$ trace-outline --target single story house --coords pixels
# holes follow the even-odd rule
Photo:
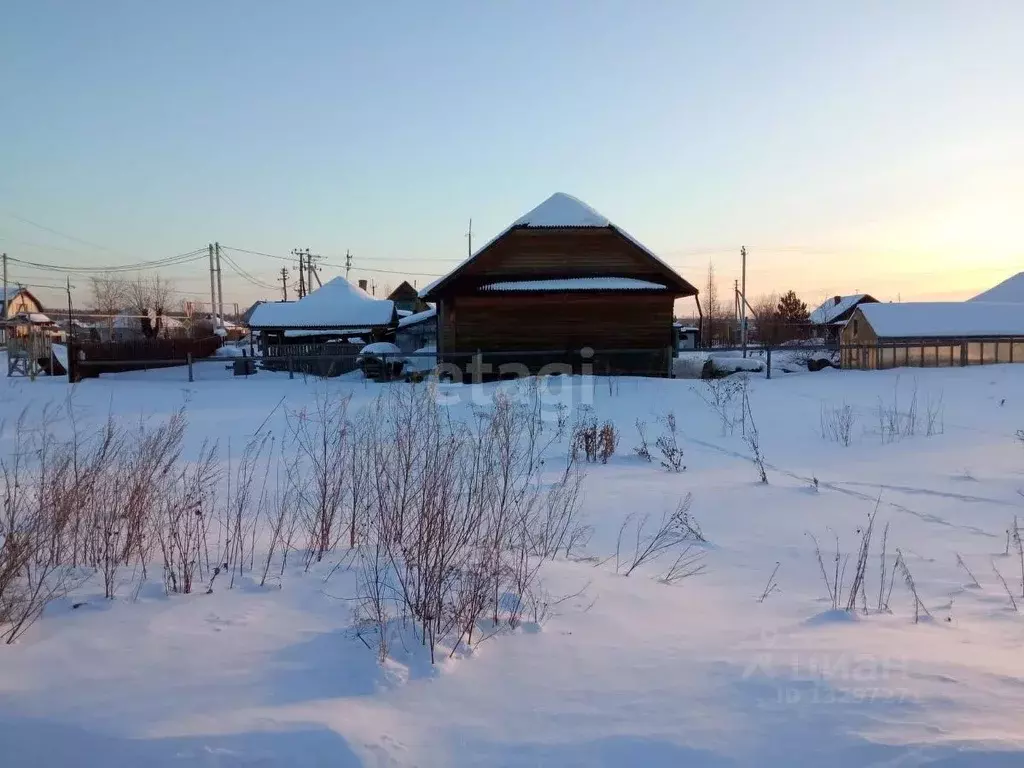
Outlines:
[[[843,327],[853,314],[856,308],[866,303],[878,303],[877,299],[867,294],[855,294],[846,296],[834,296],[823,303],[809,314],[809,322],[812,327],[813,337],[833,342],[839,338]]]
[[[843,368],[876,369],[903,366],[926,367],[961,366],[982,364],[1024,362],[1024,307],[1014,302],[964,302],[875,303],[859,305],[843,329],[841,339],[841,364]]]
[[[283,302],[264,302],[256,307],[249,320],[250,329],[258,334],[260,350],[265,357],[313,356],[326,354],[332,351],[323,348],[329,341],[345,345],[346,349],[333,351],[339,353],[348,351],[348,337],[357,337],[368,342],[385,340],[393,334],[398,322],[397,310],[391,300],[374,298],[342,277],[336,277],[297,301]]]
[[[532,210],[518,218],[456,268],[421,291],[422,299],[437,304],[438,364],[491,377],[518,373],[591,370],[596,373],[621,373],[669,376],[673,352],[673,310],[676,299],[698,295],[697,289],[634,238],[581,200],[558,192]]]

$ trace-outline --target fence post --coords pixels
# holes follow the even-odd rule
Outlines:
[[[293,357],[290,351],[287,358],[288,360],[288,370],[290,379],[294,379],[294,370]]]
[[[771,378],[771,362],[772,350],[769,345],[766,349],[766,378],[770,380]]]
[[[191,352],[187,353],[188,379],[189,383],[194,382],[193,367],[193,357]]]

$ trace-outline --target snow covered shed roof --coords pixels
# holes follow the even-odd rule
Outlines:
[[[881,303],[863,304],[858,308],[879,338],[941,338],[1024,337],[1024,307],[1017,303],[977,302],[916,302],[912,303]]]
[[[627,232],[614,224],[606,217],[584,202],[569,194],[556,192],[539,205],[515,220],[446,275],[434,281],[419,292],[419,297],[434,300],[433,293],[450,282],[481,255],[510,232],[520,229],[552,229],[559,230],[604,229],[611,230],[627,240],[645,256],[656,264],[659,272],[664,273],[666,285],[662,288],[675,290],[678,295],[692,296],[698,293],[697,289],[685,280],[671,267]]]
[[[480,291],[544,292],[551,291],[606,291],[667,290],[665,285],[637,279],[622,277],[581,277],[577,278],[497,282],[481,286]]]
[[[855,308],[859,304],[864,302],[873,303],[878,301],[867,294],[856,294],[845,296],[837,296],[829,299],[809,314],[809,322],[813,325],[827,325],[833,323],[844,314]]]
[[[391,300],[375,298],[338,276],[296,302],[269,302],[259,305],[254,311],[249,323],[251,328],[314,328],[337,329],[352,327],[390,326],[396,317],[394,304]]]
[[[437,311],[435,306],[429,309],[403,317],[398,321],[398,328],[404,328],[418,324],[427,321],[436,317]]]
[[[1024,303],[1024,272],[1020,272],[1003,281],[995,286],[968,300],[972,302],[1001,302]]]

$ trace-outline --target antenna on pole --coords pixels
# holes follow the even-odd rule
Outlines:
[[[346,250],[345,263],[345,275],[346,281],[348,281],[351,268],[352,264],[352,257],[349,250]]]
[[[281,280],[283,293],[283,299],[286,303],[288,300],[288,278],[289,276],[287,267],[282,267],[280,272],[281,276]]]
[[[466,236],[467,238],[467,256],[471,257],[473,252],[472,245],[472,218],[469,219],[469,224]]]

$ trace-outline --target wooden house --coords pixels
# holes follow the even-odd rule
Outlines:
[[[1019,303],[969,302],[870,303],[857,307],[843,329],[841,339],[841,363],[843,368],[876,369],[899,367],[939,367],[1002,363],[1024,362],[1024,309]]]
[[[878,303],[877,299],[867,294],[855,294],[851,295],[831,297],[810,313],[809,320],[814,337],[823,340],[833,342],[840,338],[842,329],[858,307],[863,304]]]
[[[396,309],[400,314],[404,312],[415,314],[428,310],[428,305],[420,298],[417,290],[406,281],[404,281],[388,295],[387,299],[394,302]]]
[[[531,372],[561,370],[669,375],[673,346],[673,309],[676,298],[696,296],[698,291],[647,248],[580,200],[559,192],[517,220],[448,274],[421,291],[421,298],[437,304],[438,363],[466,370],[476,354],[493,376],[504,365]]]
[[[0,288],[0,334],[5,342],[9,332],[13,335],[20,332],[24,334],[26,330],[33,322],[30,318],[35,318],[39,325],[46,325],[51,323],[50,319],[45,315],[41,302],[28,290],[19,286],[7,285],[5,291]],[[20,316],[23,322],[13,323]],[[15,326],[20,330],[16,331]]]

